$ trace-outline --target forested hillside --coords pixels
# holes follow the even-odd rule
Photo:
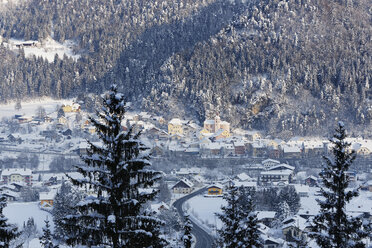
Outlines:
[[[193,118],[201,121],[217,112],[235,126],[266,130],[269,134],[294,135],[323,134],[334,124],[336,118],[352,123],[355,132],[363,134],[372,121],[372,104],[369,99],[372,70],[372,6],[369,0],[280,0],[250,1],[202,0],[155,1],[145,0],[78,0],[31,0],[0,12],[0,33],[5,40],[11,38],[41,40],[49,36],[61,42],[72,38],[78,45],[74,50],[82,55],[78,62],[68,58],[56,58],[53,64],[39,58],[25,59],[22,51],[16,54],[5,47],[0,48],[1,63],[0,70],[0,95],[2,101],[25,97],[50,96],[61,98],[92,92],[100,93],[113,82],[117,82],[129,99],[145,109],[164,115]]]

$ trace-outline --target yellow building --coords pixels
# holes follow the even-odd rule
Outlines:
[[[210,196],[222,196],[223,192],[223,185],[222,185],[218,183],[210,185],[207,189],[208,191],[207,195]]]
[[[173,118],[168,124],[168,134],[171,135],[180,134],[178,135],[183,135],[184,129],[183,131],[183,126],[186,122],[177,118]]]
[[[80,112],[80,105],[75,103],[71,104],[73,105],[62,105],[62,108],[65,113],[76,112]]]

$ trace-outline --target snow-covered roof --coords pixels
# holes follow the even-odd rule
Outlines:
[[[295,189],[297,192],[298,193],[309,193],[309,186],[305,185],[294,184]]]
[[[176,125],[182,125],[186,123],[187,121],[179,119],[180,118],[173,118],[170,122],[169,120],[169,124]]]
[[[258,220],[261,220],[267,218],[273,219],[275,216],[276,212],[274,211],[259,211],[258,210],[257,215]]]
[[[275,170],[283,170],[279,168],[284,168],[289,170],[293,170],[292,171],[296,168],[293,166],[291,166],[287,164],[282,163],[284,164],[282,164],[276,165],[269,168],[270,171]]]
[[[215,124],[215,121],[211,119],[208,119],[204,121],[204,124]]]
[[[4,176],[9,176],[18,174],[22,176],[31,176],[32,172],[32,170],[30,169],[25,169],[27,168],[21,169],[17,168],[14,168],[10,169],[5,169],[3,170],[1,175]]]
[[[283,221],[283,224],[282,229],[284,229],[293,226],[299,228],[300,230],[304,230],[308,225],[309,224],[306,219],[301,217],[302,216],[296,215],[295,216],[288,218]]]
[[[40,192],[39,197],[40,200],[52,200],[54,199],[57,192],[56,190],[52,190],[49,192]]]
[[[213,187],[223,189],[223,185],[220,183],[214,183],[212,184],[207,187],[208,189]]]
[[[233,143],[235,147],[238,147],[245,146],[244,142],[242,141],[237,141]]]
[[[244,182],[234,181],[232,182],[235,187],[241,187],[254,188],[252,187],[256,188],[257,186],[257,182]]]
[[[9,190],[3,190],[5,191],[1,191],[1,195],[2,194],[6,196],[17,198],[19,197],[19,193],[17,192],[16,192]]]
[[[272,159],[266,159],[261,162],[263,165],[268,164],[280,164],[280,161]]]
[[[242,181],[249,181],[253,179],[245,173],[244,172],[239,174],[235,177],[239,180]]]
[[[189,180],[185,178],[182,178],[180,181],[175,184],[172,188],[173,188],[178,185],[184,183],[187,187],[192,188],[194,184]]]
[[[284,170],[273,170],[265,171],[261,172],[261,175],[285,175],[283,176],[287,175],[288,176],[292,174],[294,172],[291,170],[288,169]]]
[[[201,168],[191,167],[193,168],[180,168],[179,171],[176,172],[176,174],[182,175],[195,174],[199,174],[203,171],[202,170]]]
[[[204,143],[200,145],[203,147],[203,148],[212,150],[221,149],[222,145],[221,143],[213,142],[209,143]]]
[[[301,153],[301,147],[299,146],[292,146],[284,145],[283,148],[283,152],[286,153]]]

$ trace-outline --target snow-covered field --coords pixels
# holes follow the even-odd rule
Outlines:
[[[0,105],[0,119],[4,117],[14,117],[15,114],[25,115],[27,116],[31,116],[35,115],[36,111],[39,107],[43,107],[46,111],[47,114],[49,114],[56,111],[56,107],[65,104],[65,105],[72,104],[73,100],[56,100],[49,98],[44,98],[40,99],[36,99],[28,101],[21,102],[21,104],[22,108],[19,110],[15,110],[15,102]]]
[[[184,207],[188,212],[192,216],[198,219],[203,224],[210,227],[217,225],[217,229],[221,228],[222,224],[221,220],[214,213],[222,213],[221,208],[226,202],[222,197],[205,197],[201,195],[192,198],[185,203]]]
[[[39,232],[42,233],[42,229],[45,225],[44,220],[48,217],[49,222],[51,226],[51,230],[55,229],[54,228],[54,224],[52,220],[52,215],[46,211],[40,210],[38,206],[38,202],[31,202],[23,203],[16,202],[12,203],[8,203],[6,209],[5,207],[3,211],[4,215],[8,218],[8,222],[18,225],[19,228],[22,229],[23,223],[27,221],[30,217],[33,217],[36,225]]]

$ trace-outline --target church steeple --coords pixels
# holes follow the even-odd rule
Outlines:
[[[217,132],[220,128],[221,124],[221,120],[218,113],[217,114],[214,119],[215,129],[214,131]]]

